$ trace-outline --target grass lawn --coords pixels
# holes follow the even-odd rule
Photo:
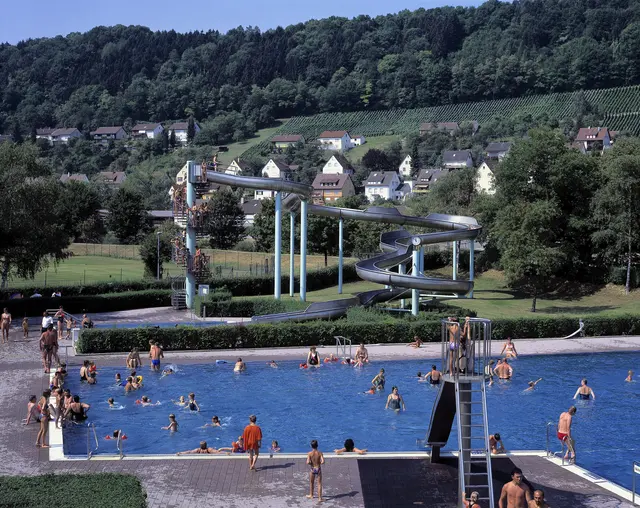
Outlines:
[[[364,145],[358,146],[345,153],[346,157],[352,162],[356,162],[362,159],[368,150],[373,148],[382,149],[384,148],[392,142],[399,141],[403,138],[397,135],[391,135],[389,136],[378,136],[366,138],[366,142]]]
[[[63,506],[67,508],[84,508],[91,506],[102,508],[146,508],[146,495],[138,479],[134,476],[130,475],[107,473],[99,474],[62,474],[25,477],[0,477],[0,507],[25,508],[48,508],[52,506]]]
[[[226,145],[229,149],[229,152],[223,152],[219,154],[219,160],[225,164],[229,164],[234,159],[241,156],[246,151],[252,147],[263,142],[272,137],[277,130],[285,123],[289,120],[287,119],[281,119],[277,121],[277,125],[273,127],[262,129],[257,131],[255,136],[249,139],[239,142],[237,142]]]
[[[531,299],[506,287],[502,273],[491,270],[477,277],[473,299],[447,299],[442,301],[448,304],[470,309],[476,311],[479,317],[492,319],[512,317],[553,316],[568,316],[583,317],[596,315],[603,316],[612,316],[638,312],[640,301],[640,289],[626,295],[622,286],[607,285],[585,295],[579,294],[574,298],[567,297],[557,298],[538,298],[536,315],[530,312]],[[337,295],[337,286],[307,293],[308,302],[325,301],[348,297],[356,293],[383,287],[373,283],[363,281],[343,285],[343,295]],[[450,276],[451,268],[437,272],[442,276]],[[584,288],[579,288],[579,292],[584,293]],[[283,287],[283,292],[289,289]]]

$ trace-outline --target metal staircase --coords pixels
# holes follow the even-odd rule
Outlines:
[[[171,287],[172,291],[171,296],[171,304],[174,309],[178,310],[182,310],[187,309],[186,285],[184,277],[171,277]]]

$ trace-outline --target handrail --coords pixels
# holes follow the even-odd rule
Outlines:
[[[546,449],[547,457],[557,457],[557,453],[551,451],[549,430],[551,426],[557,433],[557,424],[554,422],[548,422],[546,425]],[[563,467],[565,464],[565,452],[564,447],[565,445],[565,441],[561,441],[562,448],[560,453]]]
[[[122,430],[118,430],[118,436],[117,440],[116,445],[117,450],[119,451],[120,459],[122,459],[124,455],[123,450]]]
[[[460,411],[456,411],[456,415],[458,430],[458,448],[459,452],[458,457],[458,461],[459,491],[461,493],[466,493],[466,480],[464,471],[464,457],[462,437],[461,426],[462,422],[461,418]],[[460,401],[459,382],[456,378],[455,382],[455,386],[456,408],[460,408]]]
[[[97,436],[94,423],[88,423],[87,425],[88,429],[87,434],[87,459],[90,459],[93,453],[94,452],[98,450],[99,446],[99,442]],[[91,430],[93,430],[93,433],[95,441],[96,446],[95,450],[91,450],[90,444]]]
[[[82,320],[71,314],[63,310],[63,315],[65,318],[69,317],[72,319],[76,321],[76,323],[81,323]],[[60,310],[58,309],[46,309],[46,314],[49,315],[55,316],[55,314]]]
[[[640,475],[640,463],[639,461],[635,461],[633,462],[632,473],[632,504],[635,505],[636,489],[636,475]]]
[[[346,348],[348,344],[349,347],[349,353],[348,358],[352,358],[352,344],[351,340],[342,336],[333,336],[336,340],[336,355],[340,358],[340,348],[342,348],[342,358],[347,357],[346,352]]]
[[[483,413],[484,434],[485,440],[485,451],[487,463],[487,474],[489,489],[489,499],[490,507],[494,508],[495,504],[493,486],[492,466],[491,459],[491,451],[489,439],[489,432],[486,398],[486,387],[484,381],[480,382],[481,390]]]

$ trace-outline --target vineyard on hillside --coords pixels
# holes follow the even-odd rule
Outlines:
[[[312,140],[325,130],[347,130],[350,134],[371,137],[385,135],[404,135],[418,131],[421,122],[452,122],[477,121],[481,124],[495,118],[512,119],[529,115],[535,118],[545,115],[550,119],[562,119],[574,117],[576,105],[580,102],[580,95],[603,116],[603,125],[612,130],[621,131],[628,131],[634,134],[640,134],[640,86],[626,87],[542,95],[413,109],[403,109],[341,113],[324,113],[311,116],[292,118],[274,134],[301,134],[308,140]],[[257,155],[268,147],[268,141],[264,141],[248,150],[244,155]]]

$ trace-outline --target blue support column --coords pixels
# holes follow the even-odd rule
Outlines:
[[[308,205],[306,200],[301,200],[301,213],[300,211],[301,219],[300,248],[300,301],[306,301],[306,276],[307,268],[306,270],[307,242],[307,209]]]
[[[277,191],[275,198],[275,239],[274,250],[275,254],[274,269],[274,298],[279,300],[281,296],[281,263],[282,233],[282,201],[281,192]]]
[[[453,266],[453,280],[457,280],[458,272],[458,242],[454,240],[453,245],[453,258],[452,262]]]
[[[340,217],[339,222],[339,260],[338,283],[338,294],[342,294],[343,290],[343,235],[344,221],[342,217]]]
[[[414,277],[419,277],[419,273],[420,263],[419,258],[420,248],[414,248],[412,255],[412,272]],[[419,295],[420,293],[418,289],[412,289],[412,307],[411,309],[412,315],[417,316],[419,311]]]
[[[424,247],[425,246],[421,245],[419,251],[419,272],[421,276],[424,276]]]
[[[186,286],[186,304],[188,309],[193,309],[195,304],[195,287],[196,283],[194,274],[189,273],[189,268],[192,264],[196,249],[196,232],[195,228],[191,227],[187,220],[186,235],[186,245],[191,259],[187,263]],[[196,205],[196,192],[194,183],[196,178],[195,172],[196,169],[194,161],[187,161],[188,168],[187,181],[187,192],[186,196],[187,206],[190,208]]]
[[[407,272],[406,271],[404,263],[400,263],[398,266],[398,273],[400,274],[404,274]],[[404,309],[406,304],[406,300],[404,298],[400,300],[400,308],[403,309]]]
[[[295,214],[292,212],[290,212],[290,252],[289,275],[289,291],[290,297],[294,297],[295,285],[294,273],[295,257]]]
[[[475,258],[474,260],[475,248],[475,240],[470,238],[469,259],[469,280],[473,282],[474,280]],[[469,298],[473,298],[473,288],[469,294]]]

